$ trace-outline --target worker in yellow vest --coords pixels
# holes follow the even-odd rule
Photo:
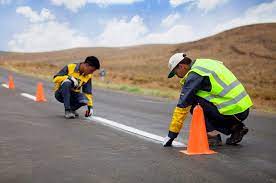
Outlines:
[[[65,113],[65,118],[70,119],[74,118],[79,117],[79,114],[75,111],[83,106],[87,106],[87,109],[85,113],[86,118],[93,115],[93,104],[92,85],[91,80],[92,82],[93,73],[100,68],[100,63],[98,59],[94,56],[90,56],[85,59],[85,61],[81,63],[75,63],[67,65],[54,76],[53,81],[55,84],[55,97],[59,102],[64,103]]]
[[[234,75],[222,62],[210,59],[197,59],[193,61],[183,53],[175,53],[169,60],[169,72],[168,79],[176,75],[181,79],[182,89],[178,103],[173,113],[171,123],[170,123],[168,136],[164,138],[163,146],[171,146],[173,141],[177,136],[189,111],[192,113],[194,107],[199,103],[203,109],[205,118],[207,134],[209,143],[212,146],[217,146],[222,145],[221,134],[230,135],[230,137],[226,139],[226,144],[233,145],[240,143],[244,135],[248,133],[248,129],[243,122],[249,116],[249,108],[253,105],[251,100],[244,87]]]

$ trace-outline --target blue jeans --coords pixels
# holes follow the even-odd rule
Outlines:
[[[220,114],[216,106],[210,102],[200,97],[194,97],[194,99],[192,107],[190,112],[192,113],[195,106],[198,104],[203,108],[207,132],[212,132],[210,131],[216,130],[226,135],[230,135],[232,132],[232,128],[236,125],[244,125],[242,122],[248,117],[249,113],[249,109],[241,113],[233,115],[224,115]]]
[[[87,105],[88,101],[87,97],[82,93],[72,91],[72,83],[70,82],[64,82],[60,87],[55,93],[55,97],[59,102],[64,103],[64,107],[66,111],[72,110],[74,111],[78,109],[83,106]]]

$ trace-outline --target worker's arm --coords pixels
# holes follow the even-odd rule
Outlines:
[[[85,95],[88,99],[88,103],[87,105],[91,107],[93,107],[93,102],[92,87],[92,82],[90,78],[88,81],[88,82],[83,85],[82,90]]]
[[[55,83],[61,83],[66,79],[68,78],[68,66],[65,66],[64,68],[59,71],[55,76],[54,74],[53,81]]]
[[[183,123],[190,109],[190,107],[193,103],[194,98],[196,91],[200,88],[202,83],[204,79],[205,78],[193,72],[191,72],[188,76],[182,88],[179,99],[178,103],[173,113],[171,122],[170,122],[168,135],[164,140],[163,146],[171,146],[173,141],[178,135],[183,125]]]
[[[94,114],[93,106],[93,102],[92,87],[92,82],[90,78],[88,81],[88,82],[83,85],[82,90],[86,97],[87,97],[88,101],[87,105],[87,109],[85,113],[85,117],[88,117]]]

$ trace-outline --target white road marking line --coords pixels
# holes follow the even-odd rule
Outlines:
[[[36,97],[27,93],[21,93],[21,96],[23,96],[32,100],[36,101]]]
[[[164,138],[160,136],[150,133],[125,125],[121,124],[117,122],[113,121],[100,117],[93,116],[86,119],[91,120],[92,120],[102,124],[110,126],[127,132],[150,139],[159,143],[162,143],[164,140]],[[36,97],[32,95],[25,93],[21,93],[21,95],[25,97],[35,101],[36,99]],[[186,145],[180,142],[174,141],[173,144],[173,146],[178,147],[186,147]]]
[[[91,120],[107,125],[112,127],[117,128],[124,131],[129,132],[143,137],[159,142],[157,143],[162,143],[164,139],[163,137],[150,133],[144,131],[128,126],[122,124],[106,119],[100,117],[93,116],[88,118],[90,120]],[[186,145],[180,142],[174,141],[173,144],[173,146],[178,147],[186,147]]]
[[[2,85],[4,88],[8,88],[10,87],[6,84],[2,84]]]

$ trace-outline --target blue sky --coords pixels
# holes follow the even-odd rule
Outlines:
[[[99,46],[116,47],[156,43],[177,43],[191,41],[212,35],[225,30],[244,25],[257,23],[272,22],[276,22],[276,0],[166,0],[59,0],[0,0],[0,50],[9,51],[35,52],[57,50],[76,47],[95,47]]]

